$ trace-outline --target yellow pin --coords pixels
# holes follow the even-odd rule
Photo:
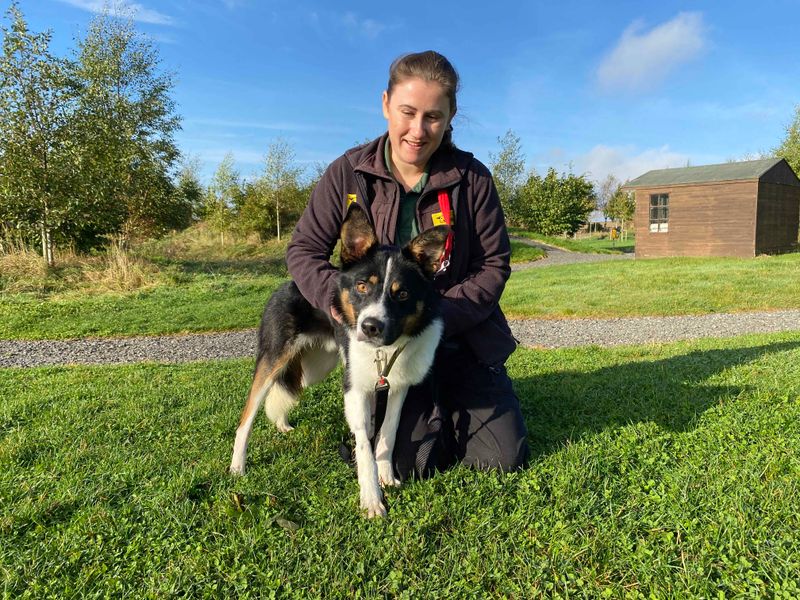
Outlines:
[[[432,214],[432,224],[435,226],[441,225],[445,225],[446,223],[442,212],[440,212]]]
[[[357,203],[357,194],[347,194],[347,204],[348,208],[352,203]]]

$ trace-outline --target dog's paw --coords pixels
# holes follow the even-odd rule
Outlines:
[[[243,463],[232,462],[229,470],[230,474],[238,476],[244,475],[245,471],[245,467]]]
[[[377,465],[378,469],[379,482],[382,487],[395,487],[401,484],[400,480],[395,477],[393,466],[390,461],[378,461]]]
[[[372,518],[385,517],[387,513],[386,509],[384,505],[381,501],[374,501],[366,503],[362,501],[361,506],[362,511],[367,518],[372,519]]]
[[[385,517],[387,512],[385,506],[382,501],[382,493],[378,487],[376,489],[369,492],[362,490],[360,497],[360,506],[362,511],[367,518]]]
[[[287,433],[293,430],[295,428],[290,425],[289,425],[288,421],[282,421],[284,422],[280,422],[276,423],[276,426],[279,432],[283,433]]]

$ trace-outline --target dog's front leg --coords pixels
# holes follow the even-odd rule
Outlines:
[[[369,396],[361,391],[351,389],[346,392],[344,400],[346,417],[350,428],[355,438],[355,451],[358,481],[360,489],[360,506],[368,518],[381,517],[386,515],[386,509],[382,501],[382,492],[379,484],[377,467],[369,439],[369,432],[371,413]]]
[[[393,454],[400,415],[408,388],[392,387],[389,392],[385,417],[376,439],[375,454],[380,484],[384,486],[398,486],[401,482],[395,477],[393,465]]]

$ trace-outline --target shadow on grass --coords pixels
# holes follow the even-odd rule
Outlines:
[[[528,427],[532,458],[546,454],[563,445],[566,441],[609,428],[640,422],[653,422],[671,431],[685,431],[693,428],[702,413],[727,398],[734,397],[746,390],[746,386],[708,383],[708,379],[730,368],[745,364],[764,356],[800,347],[800,342],[784,342],[745,348],[695,351],[687,354],[654,361],[643,361],[601,368],[592,372],[561,371],[533,377],[513,379]]]

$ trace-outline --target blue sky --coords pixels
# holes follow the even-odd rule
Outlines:
[[[392,59],[405,52],[436,48],[451,60],[463,78],[454,136],[456,143],[485,162],[498,149],[497,138],[511,128],[521,139],[529,167],[542,173],[549,167],[585,174],[597,182],[610,173],[624,181],[653,168],[706,164],[750,157],[778,146],[800,100],[800,1],[653,2],[474,2],[470,0],[408,3],[223,0],[128,0],[118,3],[135,10],[137,27],[154,41],[166,69],[176,72],[175,99],[184,124],[176,139],[183,152],[200,160],[203,178],[208,179],[228,151],[232,152],[239,170],[245,178],[260,172],[268,145],[279,136],[289,141],[302,165],[330,162],[346,149],[385,131],[379,103]],[[101,0],[20,0],[20,5],[33,30],[52,29],[56,53],[65,53],[103,4]]]

